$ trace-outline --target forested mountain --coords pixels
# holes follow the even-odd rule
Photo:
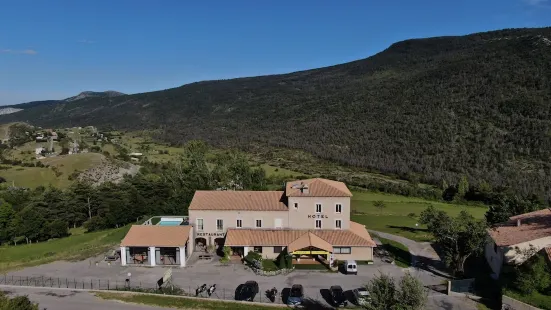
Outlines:
[[[302,149],[324,158],[388,173],[403,175],[418,173],[423,181],[435,184],[457,182],[461,175],[468,176],[470,183],[476,185],[484,180],[493,186],[508,186],[523,194],[534,194],[549,198],[551,193],[551,28],[534,29],[511,29],[462,36],[407,40],[393,44],[387,49],[369,58],[335,66],[287,74],[194,83],[162,91],[105,98],[86,98],[74,101],[34,106],[13,114],[0,116],[0,122],[25,121],[38,125],[50,127],[91,125],[129,130],[153,128],[160,129],[159,139],[176,143],[192,139],[202,139],[219,146],[235,145],[245,148],[252,144]]]

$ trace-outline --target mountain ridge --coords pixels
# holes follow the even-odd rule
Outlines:
[[[90,97],[75,101],[41,105],[12,114],[0,116],[0,122],[23,120],[43,126],[81,126],[86,125],[125,130],[154,129],[158,132],[157,138],[172,143],[181,143],[190,139],[203,139],[214,145],[225,147],[237,146],[246,149],[253,145],[301,149],[322,158],[346,164],[398,175],[417,175],[421,181],[434,184],[455,182],[464,174],[473,183],[487,182],[495,187],[509,187],[523,194],[551,198],[551,47],[546,43],[551,37],[551,27],[502,30],[461,36],[414,39],[397,42],[371,57],[333,66],[284,74],[197,82],[166,90],[107,98]]]

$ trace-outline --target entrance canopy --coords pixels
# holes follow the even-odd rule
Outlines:
[[[191,226],[169,226],[147,225],[133,225],[130,229],[127,234],[121,242],[121,246],[132,247],[184,247],[191,233]]]
[[[288,252],[294,254],[329,254],[329,252],[333,252],[333,247],[331,244],[310,232],[304,234],[295,240],[291,242],[288,246]],[[324,251],[312,251],[311,248],[316,248]]]

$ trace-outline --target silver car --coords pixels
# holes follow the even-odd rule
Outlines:
[[[353,290],[353,294],[355,298],[357,304],[361,306],[367,305],[370,301],[370,295],[369,291],[365,288],[361,287],[363,288],[358,288]]]

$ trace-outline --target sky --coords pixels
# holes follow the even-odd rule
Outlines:
[[[282,73],[328,66],[368,57],[383,50],[393,43],[405,39],[463,34],[507,28],[536,27],[551,26],[551,0],[469,0],[453,1],[431,0],[343,0],[339,1],[313,0],[264,0],[212,0],[208,1],[164,0],[160,1],[150,0],[0,0],[0,106],[38,100],[63,99],[87,90],[95,91],[114,90],[126,93],[137,93],[170,88],[197,81]]]

